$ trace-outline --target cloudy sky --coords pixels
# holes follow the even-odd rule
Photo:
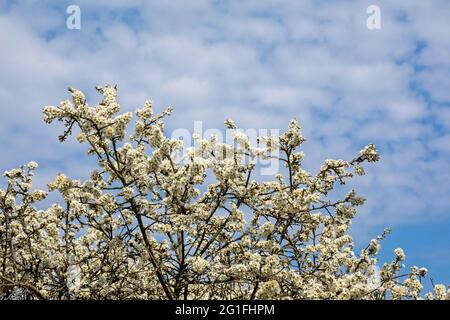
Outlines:
[[[69,172],[73,178],[85,178],[93,164],[84,154],[84,149],[73,140],[61,145],[56,138],[62,127],[44,125],[40,109],[45,105],[53,105],[68,97],[67,86],[74,86],[86,92],[92,104],[99,98],[93,88],[96,84],[118,84],[120,101],[124,110],[134,110],[150,97],[158,110],[172,104],[176,110],[167,124],[169,131],[178,128],[193,130],[194,121],[201,120],[204,128],[223,128],[223,119],[232,118],[243,128],[285,128],[292,117],[298,118],[308,141],[304,146],[307,169],[316,170],[325,158],[351,158],[367,143],[376,143],[383,160],[369,169],[366,176],[355,180],[353,185],[368,199],[351,229],[360,246],[390,225],[394,232],[384,243],[382,258],[390,260],[394,248],[400,244],[405,250],[410,264],[428,266],[435,282],[449,282],[450,276],[450,40],[450,2],[445,0],[418,1],[309,1],[287,0],[212,1],[198,0],[143,1],[138,0],[20,1],[0,0],[0,124],[1,172],[33,159],[41,163],[36,185],[42,187],[59,171]],[[81,8],[81,30],[71,30],[66,27],[67,7],[74,4]],[[381,10],[381,30],[369,30],[366,25],[368,5],[377,5]]]

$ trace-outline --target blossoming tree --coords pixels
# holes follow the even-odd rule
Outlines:
[[[352,191],[338,201],[329,200],[328,195],[338,183],[345,183],[355,175],[364,175],[362,164],[380,160],[375,147],[369,144],[352,160],[326,160],[316,175],[302,169],[303,154],[298,149],[304,141],[297,121],[291,121],[286,132],[279,136],[260,137],[257,147],[251,145],[247,136],[238,130],[231,120],[226,121],[227,128],[232,131],[236,142],[234,146],[197,137],[197,147],[188,148],[181,160],[175,157],[183,148],[182,141],[164,136],[163,118],[171,113],[171,109],[155,115],[150,100],[136,112],[137,120],[129,137],[125,131],[132,117],[131,113],[118,114],[121,108],[116,100],[116,87],[96,87],[103,97],[99,105],[89,106],[82,92],[71,88],[72,101],[64,100],[58,107],[48,106],[44,108],[45,122],[62,121],[66,129],[59,138],[63,142],[76,127],[78,141],[87,145],[88,153],[98,159],[98,168],[92,171],[87,181],[73,180],[61,173],[48,186],[48,191],[32,190],[32,177],[37,166],[36,162],[3,173],[7,183],[6,189],[0,189],[0,299],[304,299],[384,299],[421,298],[422,281],[428,270],[415,267],[403,272],[405,255],[401,249],[396,249],[392,262],[378,265],[377,254],[387,232],[372,241],[360,252],[356,252],[348,229],[357,207],[365,200]],[[272,181],[263,181],[254,177],[256,160],[273,158],[286,166],[285,174],[277,174]],[[52,191],[61,193],[61,202],[39,211],[36,205]],[[436,285],[433,293],[426,294],[425,298],[445,299],[449,295],[443,285]]]

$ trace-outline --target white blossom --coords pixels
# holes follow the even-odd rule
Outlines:
[[[402,248],[396,248],[394,251],[395,254],[398,259],[398,260],[403,261],[404,261],[406,257]]]

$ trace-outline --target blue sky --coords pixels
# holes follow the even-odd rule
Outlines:
[[[232,118],[243,128],[285,128],[292,117],[298,118],[308,141],[304,146],[306,167],[315,171],[325,158],[351,158],[367,143],[375,143],[381,152],[382,162],[368,168],[366,177],[356,179],[352,185],[368,199],[351,229],[359,245],[381,233],[384,227],[391,226],[394,232],[384,243],[382,258],[390,260],[393,247],[403,246],[410,264],[428,266],[435,281],[449,283],[450,275],[450,65],[450,1],[440,1],[282,1],[142,1],[138,0],[122,1],[10,1],[0,0],[0,147],[2,151],[0,167],[2,171],[34,159],[41,164],[36,185],[42,187],[59,171],[70,172],[73,178],[85,178],[93,164],[74,140],[60,145],[56,139],[61,127],[44,125],[41,114],[42,106],[56,104],[67,97],[66,88],[72,86],[82,89],[91,101],[98,98],[93,88],[97,84],[118,84],[120,100],[124,110],[134,110],[150,97],[159,110],[171,104],[176,109],[168,124],[168,129],[182,128],[193,129],[194,120],[202,120],[204,127],[222,128],[223,119]],[[72,4],[81,6],[81,30],[68,30],[66,8]],[[366,8],[373,3],[381,8],[381,30],[368,30]]]

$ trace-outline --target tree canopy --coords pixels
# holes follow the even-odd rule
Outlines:
[[[260,136],[256,146],[251,144],[248,137],[230,119],[225,122],[226,128],[233,133],[234,145],[196,136],[196,147],[184,148],[183,141],[165,136],[163,120],[172,112],[171,108],[155,115],[150,99],[135,114],[137,119],[131,127],[132,112],[120,113],[116,86],[96,87],[103,99],[95,106],[88,106],[83,92],[69,87],[73,100],[63,100],[59,106],[46,106],[43,111],[45,122],[62,121],[66,129],[58,138],[63,142],[73,133],[78,141],[87,146],[87,153],[99,161],[86,181],[70,179],[69,174],[59,174],[48,185],[48,190],[35,190],[32,186],[33,175],[38,166],[35,162],[5,172],[6,188],[0,190],[0,299],[421,299],[445,299],[449,295],[444,285],[434,285],[434,292],[422,295],[422,280],[428,272],[425,268],[413,267],[407,270],[404,265],[405,255],[401,248],[395,250],[392,261],[381,264],[377,258],[381,242],[389,232],[388,228],[359,252],[355,252],[353,240],[347,230],[364,199],[353,190],[339,200],[332,200],[329,195],[337,185],[346,183],[356,175],[365,175],[363,165],[380,159],[374,144],[367,145],[351,160],[326,160],[317,173],[307,172],[302,165],[304,154],[299,148],[305,141],[297,121],[292,119],[286,131],[278,136]],[[262,179],[256,175],[258,158],[278,161],[285,168],[270,179]],[[37,204],[45,199],[49,192],[58,192],[62,200],[44,210],[38,209]]]

